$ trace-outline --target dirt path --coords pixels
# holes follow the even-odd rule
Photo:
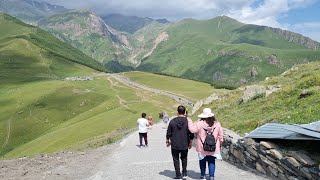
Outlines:
[[[47,155],[38,156],[31,158],[23,158],[15,160],[4,161],[0,161],[0,179],[77,179],[100,180],[123,180],[127,179],[134,180],[161,180],[172,179],[174,176],[174,169],[170,151],[165,145],[165,137],[166,129],[163,128],[163,123],[153,125],[153,128],[148,131],[149,148],[138,148],[138,132],[134,132],[122,140],[114,144],[105,146],[94,150],[89,150],[81,152],[65,152],[47,156]],[[261,180],[265,178],[243,170],[223,161],[216,161],[216,180],[241,180],[254,179]],[[188,166],[188,173],[189,179],[198,179],[200,175],[199,172],[197,154],[194,147],[189,151]]]
[[[187,106],[192,107],[193,107],[194,104],[190,101],[186,99],[175,94],[157,89],[151,88],[147,86],[138,83],[134,81],[133,81],[126,77],[118,74],[105,74],[128,86],[133,87],[131,88],[141,89],[155,93],[160,95],[164,95],[175,100],[180,103]]]

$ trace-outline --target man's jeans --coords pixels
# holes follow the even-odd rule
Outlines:
[[[142,146],[142,139],[144,139],[146,147],[147,145],[148,147],[147,133],[139,133],[140,146]]]
[[[182,163],[182,173],[183,175],[187,175],[187,163],[188,149],[186,150],[179,150],[171,149],[174,165],[175,170],[176,174],[177,177],[181,177],[180,166],[179,156],[180,156]],[[181,153],[181,157],[180,155]]]
[[[206,162],[208,162],[209,173],[209,177],[214,177],[215,169],[215,157],[213,156],[205,156],[204,159],[200,160],[199,161],[200,169],[202,178],[203,177],[205,176],[206,166]]]

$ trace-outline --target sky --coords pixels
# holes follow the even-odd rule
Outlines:
[[[223,15],[228,16],[244,23],[269,26],[297,32],[320,42],[320,0],[37,0],[40,1],[45,1],[50,3],[64,6],[72,9],[87,8],[92,10],[101,16],[113,13],[119,13],[125,15],[131,15],[143,17],[160,18],[165,18],[171,21],[178,21],[185,18],[203,19],[207,19]]]

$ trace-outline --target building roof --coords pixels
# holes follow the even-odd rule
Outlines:
[[[320,121],[308,124],[296,125],[281,124],[275,123],[268,123],[256,129],[247,135],[246,137],[256,139],[278,139],[299,140],[320,140]]]

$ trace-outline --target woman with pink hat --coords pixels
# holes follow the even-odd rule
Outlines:
[[[201,175],[200,179],[205,179],[206,166],[206,162],[208,162],[209,175],[209,179],[212,180],[214,179],[215,167],[215,159],[222,159],[221,154],[221,147],[223,140],[223,131],[221,126],[219,122],[215,119],[215,115],[212,112],[210,108],[204,108],[202,114],[197,116],[202,119],[194,123],[192,121],[189,117],[188,120],[188,127],[191,133],[197,133],[197,140],[196,151],[198,152],[200,171],[201,171]],[[210,145],[210,139],[213,140],[214,144],[215,145]],[[210,147],[211,146],[211,150]]]

